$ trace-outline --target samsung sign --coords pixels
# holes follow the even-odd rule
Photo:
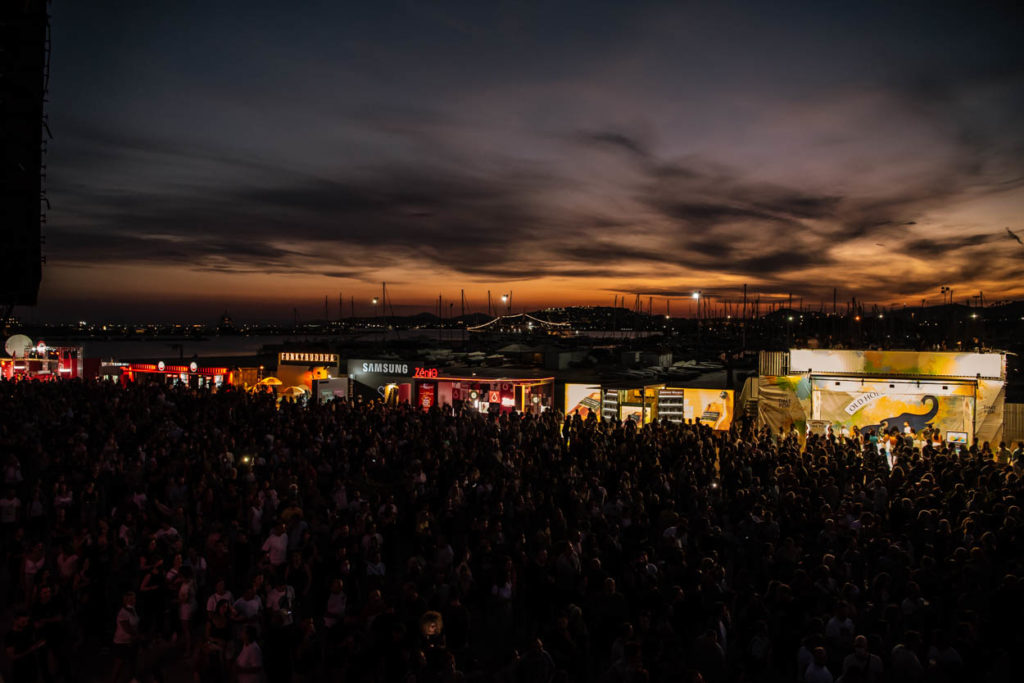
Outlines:
[[[410,376],[412,374],[410,365],[404,362],[389,360],[350,360],[348,364],[349,375],[357,375],[362,373],[371,374],[376,374]]]

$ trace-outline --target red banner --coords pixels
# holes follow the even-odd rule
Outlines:
[[[424,383],[419,385],[418,390],[418,404],[425,410],[427,410],[435,404],[436,398],[436,385],[429,383]]]

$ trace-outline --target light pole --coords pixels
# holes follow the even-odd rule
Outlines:
[[[696,304],[697,314],[696,318],[697,322],[697,333],[696,338],[698,351],[700,346],[701,328],[701,320],[700,301],[701,293],[699,290],[692,293],[692,297]]]
[[[506,311],[506,315],[509,315],[511,311],[511,293],[507,294],[503,293],[501,296],[502,303],[505,304]]]
[[[372,303],[374,306],[374,321],[376,324],[376,318],[379,317],[378,309],[378,305],[379,301],[378,297],[372,297]]]

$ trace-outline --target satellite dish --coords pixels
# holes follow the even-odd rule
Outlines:
[[[16,334],[7,339],[5,346],[5,351],[13,358],[25,357],[30,350],[34,347],[33,341],[28,336],[20,334]]]

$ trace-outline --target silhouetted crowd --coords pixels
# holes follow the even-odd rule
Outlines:
[[[543,682],[935,682],[1024,680],[1024,614],[1021,446],[1000,463],[984,443],[954,451],[946,444],[896,440],[887,453],[865,439],[833,434],[800,441],[795,434],[739,425],[724,433],[693,424],[599,422],[549,413],[488,415],[447,406],[430,410],[346,400],[306,405],[226,388],[218,393],[141,383],[129,385],[72,382],[0,383],[2,576],[10,627],[4,637],[5,680],[13,683],[192,679],[196,681],[280,682],[355,681],[410,683],[473,681]]]

